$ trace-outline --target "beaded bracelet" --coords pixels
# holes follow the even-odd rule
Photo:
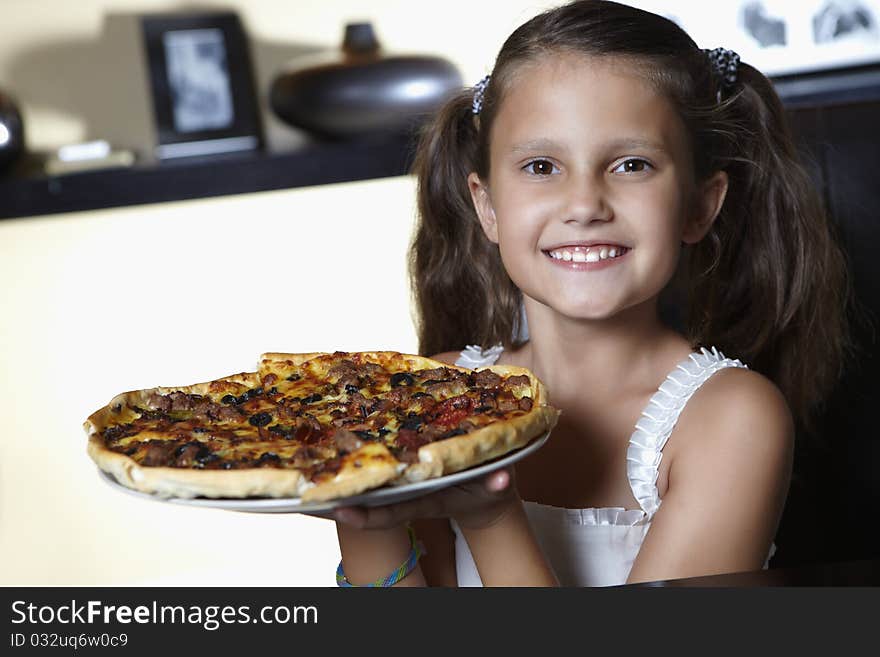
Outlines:
[[[343,568],[343,561],[340,562],[336,572],[336,581],[338,586],[343,587],[390,587],[399,582],[409,575],[416,566],[420,557],[426,552],[422,543],[416,539],[415,533],[411,527],[407,526],[411,547],[409,554],[405,562],[387,576],[376,580],[370,583],[362,585],[351,584],[346,577]]]

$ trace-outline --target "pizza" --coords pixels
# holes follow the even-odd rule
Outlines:
[[[257,370],[184,387],[160,387],[123,393],[89,416],[83,425],[88,435],[88,453],[100,469],[125,486],[161,497],[245,498],[250,497],[299,498],[303,503],[336,500],[379,488],[423,481],[471,468],[522,447],[554,426],[560,412],[549,404],[544,386],[528,369],[499,365],[473,370],[414,355],[383,351],[292,354],[263,353]]]

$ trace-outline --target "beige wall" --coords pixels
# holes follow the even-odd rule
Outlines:
[[[254,368],[263,351],[414,350],[416,342],[409,314],[404,256],[413,218],[413,183],[405,177],[366,182],[124,209],[0,222],[0,418],[0,584],[91,584],[150,583],[331,585],[338,555],[332,522],[296,515],[266,516],[190,508],[137,499],[108,488],[85,453],[84,419],[118,392],[160,385],[184,385]]]
[[[182,507],[137,499],[108,488],[86,455],[82,420],[120,391],[154,386],[187,384],[254,368],[260,352],[350,349],[416,349],[405,277],[405,251],[414,215],[413,180],[402,178],[0,222],[0,472],[0,584],[332,585],[339,555],[331,522],[299,515],[257,515]],[[179,3],[155,0],[3,0],[3,37],[0,41],[0,86],[15,94],[23,107],[31,148],[53,148],[68,142],[111,135],[116,143],[148,137],[142,86],[132,34],[119,29],[107,40],[105,15],[176,7]],[[255,0],[237,3],[259,54],[260,79],[269,80],[274,66],[303,45],[335,46],[345,21],[370,17],[390,50],[441,53],[457,63],[468,81],[487,73],[498,46],[513,26],[539,9],[539,2],[440,2]],[[276,144],[297,140],[293,132],[276,124]]]

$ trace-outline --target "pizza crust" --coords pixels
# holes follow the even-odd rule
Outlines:
[[[370,360],[388,368],[393,368],[408,371],[413,371],[421,369],[431,369],[443,367],[463,371],[471,371],[466,368],[431,359],[426,357],[390,351],[372,351],[370,352],[344,352],[352,356],[356,354],[364,360]],[[335,356],[330,352],[318,352],[301,354],[277,352],[268,352],[261,355],[260,360],[260,373],[271,371],[271,366],[283,364],[288,366],[297,367],[315,358]],[[407,368],[402,368],[400,364],[405,364]]]
[[[405,465],[398,463],[385,445],[378,443],[368,443],[358,450],[345,456],[341,470],[332,478],[305,488],[302,495],[303,502],[318,502],[353,496],[383,485],[396,478]]]

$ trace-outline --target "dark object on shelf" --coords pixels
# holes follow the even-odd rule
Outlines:
[[[880,64],[871,64],[810,72],[793,75],[774,76],[770,79],[787,109],[811,109],[880,101]]]
[[[441,58],[428,56],[388,56],[383,53],[370,23],[347,24],[341,50],[332,54],[295,61],[273,81],[270,92],[270,103],[275,114],[290,125],[324,137],[347,137],[390,130],[405,129],[433,112],[453,93],[462,88],[462,76],[451,63]]]
[[[24,151],[24,130],[21,116],[16,104],[10,96],[0,91],[0,173],[20,158]]]
[[[182,157],[255,150],[263,147],[262,129],[246,37],[236,13],[207,13],[201,14],[144,15],[142,21],[157,134],[156,157],[160,160]]]

